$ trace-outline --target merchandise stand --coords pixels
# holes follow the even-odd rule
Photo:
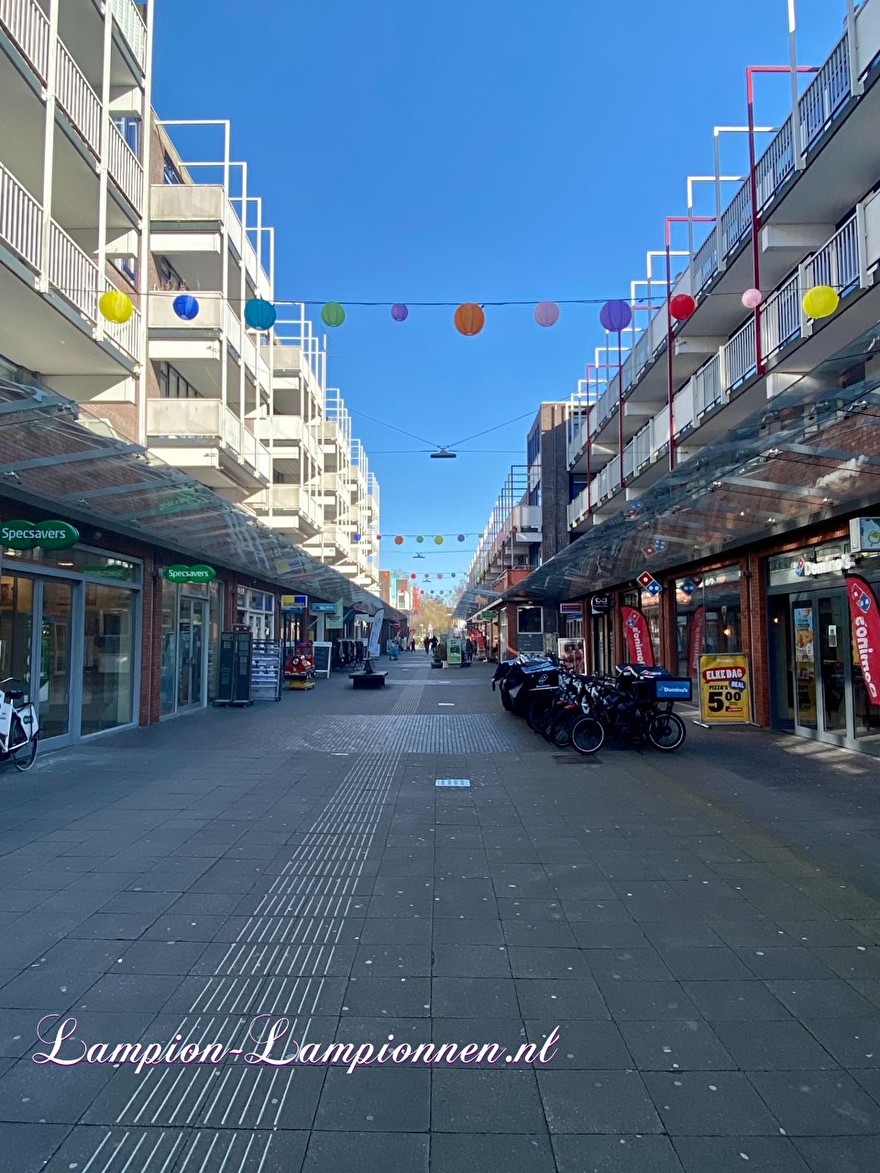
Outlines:
[[[249,629],[236,629],[222,632],[220,643],[218,693],[213,705],[220,707],[246,707],[252,704],[251,688],[252,666],[252,635]]]
[[[253,640],[251,676],[251,699],[280,701],[282,684],[282,643],[275,641]]]

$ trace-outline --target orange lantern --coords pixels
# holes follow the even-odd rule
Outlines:
[[[485,325],[485,315],[483,309],[475,303],[465,303],[458,307],[454,316],[454,323],[457,329],[462,335],[471,336],[479,334]]]

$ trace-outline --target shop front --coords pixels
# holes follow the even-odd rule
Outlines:
[[[690,677],[695,684],[699,676],[700,655],[743,653],[742,638],[741,569],[737,564],[686,576],[675,580],[677,675]]]
[[[846,575],[856,571],[876,592],[880,589],[880,562],[875,558],[858,559],[851,553],[849,540],[842,540],[769,558],[767,564],[770,697],[773,726],[864,752],[880,755],[880,706],[872,701],[853,630]]]
[[[220,635],[222,628],[224,584],[219,581],[174,583],[163,579],[162,586],[162,646],[160,692],[160,716],[166,717],[204,707],[216,697]]]
[[[57,748],[105,731],[131,725],[137,721],[139,698],[143,568],[140,560],[77,544],[65,549],[3,549],[0,571],[0,679],[13,678],[21,683],[33,703],[37,706],[42,740]]]
[[[255,640],[275,640],[275,595],[269,592],[242,587],[238,587],[236,601],[237,625],[249,627]]]

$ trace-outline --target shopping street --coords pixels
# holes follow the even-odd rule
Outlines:
[[[421,652],[391,664],[385,690],[354,693],[345,675],[246,710],[211,710],[44,756],[32,773],[0,779],[2,878],[0,1132],[9,1170],[173,1173],[337,1173],[382,1165],[397,1170],[621,1170],[631,1173],[875,1170],[880,1162],[880,903],[878,766],[875,760],[780,734],[689,727],[688,744],[675,756],[605,748],[594,763],[550,748],[498,704],[486,665],[434,673]],[[52,1051],[52,1025],[38,1044],[35,1023],[50,1013],[77,1019],[76,1038],[87,1043],[233,1043],[259,1014],[289,1017],[293,1039],[360,1044],[499,1043],[510,1051],[560,1030],[557,1054],[545,1064],[490,1063],[272,1068],[229,1056],[222,1064],[36,1064],[31,1056]],[[437,788],[444,778],[469,779],[468,787]]]

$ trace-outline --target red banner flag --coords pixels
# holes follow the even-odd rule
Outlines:
[[[700,668],[700,657],[704,650],[705,628],[705,606],[698,606],[693,614],[691,623],[688,659],[689,667],[689,674],[693,677],[699,676]]]
[[[880,610],[877,599],[870,585],[858,575],[847,575],[847,591],[853,628],[853,635],[864,683],[872,704],[880,704]]]
[[[644,614],[638,609],[627,606],[621,606],[621,615],[625,640],[630,663],[654,668],[654,653],[647,620]]]

